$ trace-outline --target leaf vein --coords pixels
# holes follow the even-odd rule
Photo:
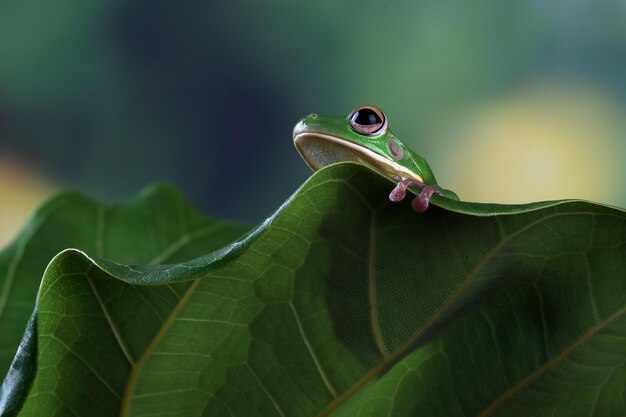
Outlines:
[[[114,335],[114,336],[124,355],[132,367],[135,363],[132,358],[130,354],[126,345],[122,339],[121,335],[114,324],[109,312],[99,294],[89,274],[91,269],[91,265],[85,276],[93,293],[97,300],[105,318]]]
[[[536,369],[531,373],[513,386],[504,392],[490,403],[483,411],[478,414],[478,417],[485,417],[490,415],[505,401],[514,395],[526,386],[557,365],[590,338],[604,329],[614,322],[618,320],[626,314],[626,307],[619,310],[609,317],[603,322],[592,328],[569,346],[563,350],[542,366]]]
[[[120,410],[120,417],[128,415],[130,410],[130,402],[133,395],[134,388],[141,370],[160,341],[172,325],[180,311],[191,297],[199,283],[200,279],[196,278],[189,287],[185,294],[175,306],[167,319],[157,332],[138,361],[132,367],[124,394]]]
[[[329,392],[333,398],[337,398],[337,393],[334,387],[330,381],[323,368],[304,330],[304,328],[298,313],[293,303],[293,291],[292,293],[292,297],[289,303],[289,305],[293,313],[294,318],[300,334],[305,345],[312,359],[317,370],[321,377],[324,384]]]
[[[371,216],[369,234],[368,261],[368,286],[370,321],[373,335],[376,346],[384,361],[388,361],[389,355],[382,336],[380,325],[378,319],[378,312],[376,300],[375,264],[374,266],[375,240],[376,236],[375,232],[377,211],[373,211]]]

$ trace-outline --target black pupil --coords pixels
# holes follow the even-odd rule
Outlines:
[[[353,118],[353,122],[357,124],[365,126],[369,126],[382,123],[382,121],[379,115],[371,109],[365,108],[366,109],[361,109],[356,112]]]

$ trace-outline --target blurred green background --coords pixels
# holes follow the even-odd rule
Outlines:
[[[626,2],[613,0],[536,1],[462,0],[403,1],[335,0],[299,2],[294,0],[201,2],[78,0],[48,2],[22,1],[0,3],[0,244],[11,238],[37,203],[55,190],[74,187],[104,200],[128,197],[155,180],[176,184],[194,204],[211,215],[257,224],[277,207],[311,174],[291,145],[291,128],[305,113],[346,114],[360,104],[375,104],[385,110],[395,133],[429,161],[441,184],[468,200],[514,202],[575,197],[626,207],[626,172],[622,162],[626,154]]]

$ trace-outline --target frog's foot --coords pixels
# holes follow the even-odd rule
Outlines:
[[[442,195],[442,192],[437,187],[426,185],[418,181],[410,179],[406,179],[398,182],[395,188],[391,192],[389,196],[390,201],[395,202],[401,201],[405,198],[407,187],[414,186],[420,189],[420,193],[412,200],[412,207],[414,211],[421,213],[425,212],[429,205],[430,199],[433,194],[437,194]]]

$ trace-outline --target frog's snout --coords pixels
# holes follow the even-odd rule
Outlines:
[[[318,113],[312,113],[302,118],[294,127],[292,137],[295,139],[296,136],[306,131],[311,131],[311,125],[314,124],[314,120],[318,118]]]
[[[298,135],[301,133],[306,130],[306,126],[305,119],[301,119],[295,126],[293,130],[292,137],[293,138],[295,139],[297,135]]]

